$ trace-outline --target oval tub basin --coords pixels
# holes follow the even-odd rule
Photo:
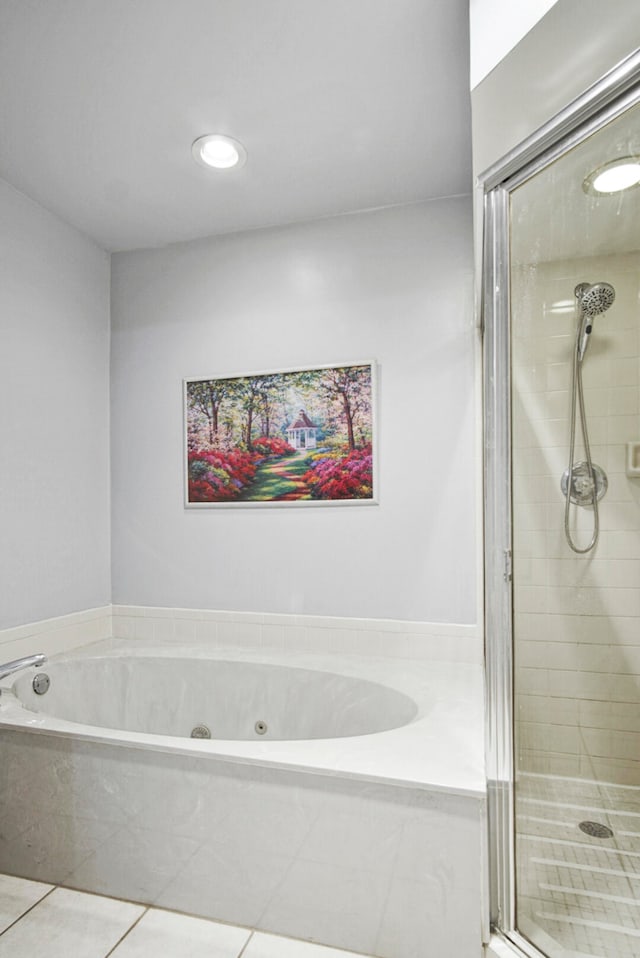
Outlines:
[[[369,680],[316,670],[242,661],[126,656],[99,656],[49,662],[39,670],[51,677],[50,689],[43,695],[37,695],[32,689],[33,669],[18,678],[12,688],[25,709],[83,725],[188,738],[194,728],[205,725],[213,739],[250,741],[320,739],[365,735],[405,726],[415,718],[419,710],[414,700],[401,692]]]

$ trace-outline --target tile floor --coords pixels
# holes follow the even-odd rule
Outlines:
[[[520,929],[546,953],[597,958],[636,958],[640,953],[640,788],[545,776],[521,774],[517,789],[518,920]],[[612,831],[608,837],[589,836],[578,828],[581,821],[605,825]]]
[[[222,958],[354,958],[353,953],[158,909],[0,874],[0,958],[128,958]]]

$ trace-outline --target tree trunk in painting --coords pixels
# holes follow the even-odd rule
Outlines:
[[[346,389],[339,390],[342,400],[347,428],[349,449],[353,451],[355,448],[355,443],[352,412]]]
[[[209,394],[210,398],[211,410],[210,426],[211,440],[212,444],[215,444],[218,435],[219,425],[219,411],[221,403],[221,400],[214,389],[210,387]]]
[[[253,451],[252,439],[253,417],[253,402],[251,399],[247,414],[246,441],[246,446],[248,451],[251,452]]]

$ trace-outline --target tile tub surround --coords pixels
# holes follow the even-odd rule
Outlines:
[[[201,609],[109,605],[56,618],[22,625],[0,631],[0,646],[3,661],[40,651],[49,654],[69,651],[106,637],[187,641],[196,639],[211,644],[233,645],[239,648],[270,648],[365,655],[483,665],[483,641],[481,628],[475,625],[264,613],[249,613]]]
[[[232,644],[240,648],[271,648],[409,659],[463,663],[482,665],[484,653],[481,627],[467,624],[418,622],[401,620],[356,618],[155,607],[113,605],[112,610],[112,635],[118,638],[155,640],[199,640],[216,644]]]
[[[14,724],[1,732],[4,761],[0,773],[0,795],[6,812],[0,834],[0,871],[218,919],[386,958],[418,958],[426,938],[442,958],[479,953],[481,947],[484,802],[481,675],[477,667],[370,658],[358,662],[356,656],[333,656],[331,668],[407,686],[420,703],[419,717],[403,729],[348,738],[299,742],[206,742],[166,737],[92,729],[71,735],[60,719],[38,727],[41,719],[11,703],[9,693],[0,700],[0,716]],[[140,639],[102,643],[115,655],[134,646],[149,660],[163,648]],[[236,656],[291,662],[292,652],[235,650]],[[298,652],[296,663],[325,668],[328,657]],[[164,646],[164,653],[176,652],[174,643]]]
[[[54,618],[21,625],[6,629],[0,631],[0,661],[5,662],[38,652],[48,655],[53,655],[84,646],[88,643],[109,637],[112,633],[112,605],[85,610]]]

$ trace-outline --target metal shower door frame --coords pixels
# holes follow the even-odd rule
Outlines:
[[[510,193],[612,120],[640,102],[640,49],[624,60],[544,126],[481,175],[477,182],[484,216],[482,286],[484,441],[484,577],[486,672],[486,753],[489,842],[489,899],[492,930],[517,957],[540,958],[542,953],[518,932],[516,923],[513,704],[513,603],[511,570],[512,548],[512,502],[510,294]]]

